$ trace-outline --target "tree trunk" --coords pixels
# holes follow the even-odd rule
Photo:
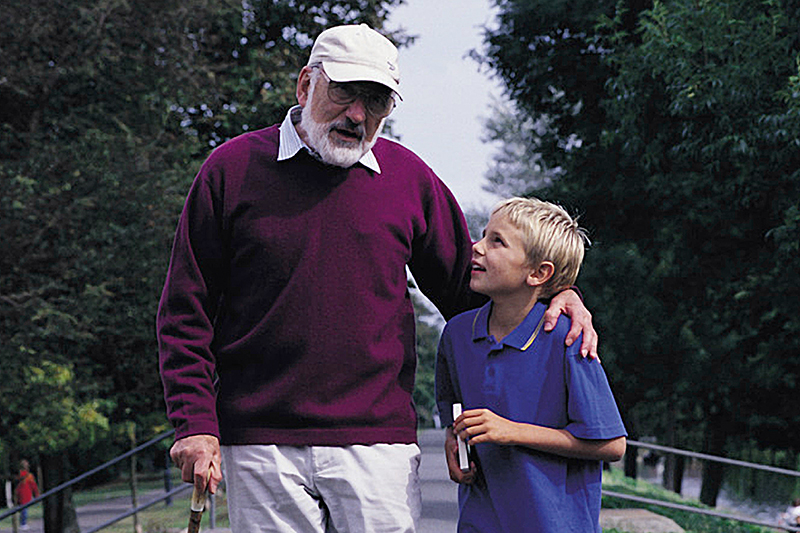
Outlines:
[[[665,466],[663,476],[663,485],[666,489],[674,492],[680,495],[682,488],[682,483],[685,465],[685,456],[670,454],[665,457]]]
[[[76,512],[72,498],[72,490],[69,488],[43,500],[44,533],[80,533]],[[67,472],[64,454],[59,455],[41,455],[43,478],[43,491],[47,491],[67,481]]]
[[[713,462],[705,462],[703,468],[703,477],[700,498],[701,503],[715,508],[718,495],[721,488],[724,476],[724,468],[721,463]]]
[[[626,478],[637,479],[638,475],[638,462],[637,464],[639,450],[638,446],[628,445],[623,460],[624,474]],[[628,430],[628,440],[638,440],[638,417],[632,416],[630,420],[626,421],[626,425]]]
[[[664,470],[662,478],[662,483],[663,487],[678,494],[681,493],[684,468],[685,466],[685,457],[681,455],[677,455],[670,453],[665,456]],[[672,448],[678,448],[677,429],[677,414],[676,412],[678,403],[674,397],[670,404],[668,415],[667,432],[666,445]]]
[[[628,446],[625,453],[624,458],[624,472],[625,476],[632,479],[636,479],[638,474],[637,467],[638,447],[634,446]]]
[[[716,507],[716,503],[722,484],[724,476],[724,464],[714,461],[705,461],[703,465],[702,476],[703,476],[700,497],[700,502],[711,507]],[[704,452],[711,455],[721,456],[723,452],[726,441],[726,436],[725,425],[722,417],[717,416],[709,418],[705,441]]]

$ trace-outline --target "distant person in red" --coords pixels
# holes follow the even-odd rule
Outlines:
[[[38,486],[34,477],[29,471],[29,464],[27,460],[23,459],[20,463],[20,470],[17,479],[17,483],[14,494],[17,505],[24,505],[40,495]],[[21,511],[21,529],[27,529],[27,508]]]

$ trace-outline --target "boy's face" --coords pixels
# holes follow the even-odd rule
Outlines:
[[[511,223],[505,215],[492,215],[484,231],[482,239],[473,245],[470,289],[493,298],[529,290],[528,279],[535,269],[530,266],[523,244],[523,232]]]

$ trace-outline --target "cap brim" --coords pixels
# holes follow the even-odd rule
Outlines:
[[[378,83],[387,87],[393,91],[402,101],[402,96],[399,89],[399,84],[395,79],[388,75],[382,70],[366,65],[361,65],[349,63],[343,63],[326,60],[321,61],[325,72],[332,81],[343,83],[347,82],[364,81]]]

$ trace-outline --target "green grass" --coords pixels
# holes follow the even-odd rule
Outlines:
[[[167,533],[185,530],[188,524],[191,490],[186,491],[172,498],[172,503],[169,507],[163,502],[157,503],[138,514],[138,520],[144,533]],[[76,507],[91,503],[119,497],[130,498],[130,484],[128,480],[122,480],[73,495]],[[151,493],[155,491],[163,494],[164,482],[162,476],[150,476],[137,482],[138,503],[140,505],[152,499]],[[229,527],[226,496],[223,490],[215,498],[215,524],[217,528]],[[130,533],[134,531],[134,517],[128,517],[103,530],[108,533]],[[172,475],[171,481],[173,489],[184,485],[177,469],[171,469]],[[202,518],[201,530],[210,528],[208,508]]]
[[[130,483],[128,479],[120,479],[86,491],[75,491],[73,494],[73,500],[76,508],[87,504],[121,497],[130,498],[131,492]],[[145,493],[149,491],[164,489],[164,481],[163,476],[157,475],[143,475],[141,478],[137,478],[137,493]],[[178,486],[181,482],[179,473],[176,469],[172,469],[172,475],[171,480],[173,488]]]
[[[652,505],[647,505],[614,497],[604,496],[602,502],[602,508],[643,508],[672,519],[688,533],[766,533],[776,531],[773,529],[756,526],[732,520],[722,519],[690,512]],[[628,494],[650,499],[665,501],[702,509],[711,509],[695,500],[685,499],[673,492],[656,485],[639,480],[635,480],[625,477],[621,470],[617,469],[603,472],[603,489],[623,494]],[[623,533],[616,530],[604,530],[604,533]]]
[[[188,524],[189,514],[189,502],[191,491],[186,492],[173,499],[172,505],[168,507],[163,503],[157,504],[140,513],[138,519],[144,533],[170,533],[185,530]],[[216,498],[215,517],[216,515],[216,528],[225,528],[229,527],[226,496],[221,492]],[[133,533],[133,517],[129,517],[103,530],[109,533]],[[201,530],[210,528],[209,513],[207,509],[202,518]]]

